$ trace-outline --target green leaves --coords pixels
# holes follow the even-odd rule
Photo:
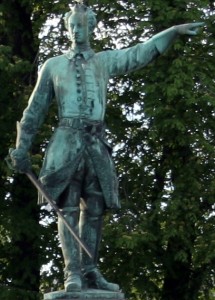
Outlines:
[[[97,51],[132,45],[147,38],[160,31],[176,24],[205,20],[208,26],[192,39],[185,37],[178,39],[166,53],[144,69],[111,81],[108,90],[107,123],[112,133],[108,135],[115,147],[114,157],[119,176],[122,210],[116,214],[106,216],[101,252],[100,267],[109,279],[119,283],[129,300],[150,299],[210,299],[208,291],[213,288],[214,274],[214,201],[215,193],[214,182],[215,159],[214,150],[215,130],[214,113],[215,107],[214,72],[214,37],[213,6],[207,1],[148,1],[94,1],[90,2],[100,21],[100,29],[92,42],[93,48]],[[1,284],[9,286],[1,289],[1,299],[10,299],[19,286],[20,299],[32,299],[27,290],[38,291],[31,297],[38,297],[39,284],[44,291],[49,291],[56,281],[55,288],[62,288],[62,260],[56,235],[55,220],[50,212],[42,211],[40,216],[36,204],[37,196],[34,190],[22,176],[8,178],[6,168],[3,162],[9,147],[13,146],[15,141],[15,123],[20,117],[34,85],[38,66],[34,64],[40,44],[39,63],[43,62],[47,57],[60,54],[69,46],[62,21],[55,21],[68,10],[69,1],[56,2],[44,1],[37,3],[22,0],[16,7],[14,2],[2,1],[0,17],[0,61],[1,109],[0,123],[2,135],[0,193],[1,197],[0,206],[1,215],[0,228],[1,240],[0,244]],[[32,149],[34,171],[39,172],[42,157],[50,135],[56,122],[56,112],[53,108]],[[39,276],[41,266],[51,261],[51,267]],[[38,225],[39,219],[51,219],[50,224]],[[48,28],[44,25],[48,17],[53,27]],[[37,38],[42,29],[43,34],[42,41]]]

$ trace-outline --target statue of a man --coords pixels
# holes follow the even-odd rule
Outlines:
[[[110,78],[142,68],[163,53],[172,42],[180,35],[195,35],[197,30],[204,23],[194,23],[174,26],[156,35],[145,43],[140,43],[135,46],[121,50],[110,50],[96,53],[90,48],[89,38],[96,25],[96,18],[92,10],[81,3],[76,3],[65,17],[65,24],[72,42],[70,52],[47,60],[41,69],[37,83],[22,117],[20,124],[20,132],[18,136],[16,149],[9,152],[15,169],[22,172],[29,168],[28,152],[31,146],[33,138],[42,123],[53,99],[57,102],[59,123],[48,145],[39,178],[45,188],[55,201],[68,221],[85,243],[93,255],[93,260],[89,258],[87,254],[80,250],[78,245],[59,217],[58,228],[65,265],[65,291],[81,291],[84,281],[88,287],[113,291],[119,291],[119,285],[108,282],[99,271],[97,267],[98,250],[101,236],[103,213],[108,209],[120,208],[117,191],[117,179],[111,155],[111,148],[105,138],[104,123],[106,104],[106,95],[107,85]],[[39,200],[43,204],[43,198]]]

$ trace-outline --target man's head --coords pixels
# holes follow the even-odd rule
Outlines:
[[[91,9],[84,5],[79,3],[76,3],[71,9],[71,11],[66,14],[64,18],[65,26],[67,29],[69,33],[71,40],[72,40],[78,43],[82,43],[86,41],[91,33],[93,32],[95,28],[97,23],[96,19],[95,14]]]

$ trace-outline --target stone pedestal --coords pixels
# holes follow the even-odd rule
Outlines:
[[[80,292],[73,292],[57,291],[44,294],[44,300],[75,300],[73,299],[80,300],[86,300],[84,299],[93,300],[125,300],[124,295],[123,293],[119,292],[112,292],[103,290],[91,289],[85,289],[87,290],[83,290]]]

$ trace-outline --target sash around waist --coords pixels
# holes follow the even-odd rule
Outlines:
[[[85,132],[93,134],[94,133],[100,133],[104,132],[105,129],[104,122],[100,121],[83,119],[84,118],[62,118],[59,122],[59,127],[68,127],[77,130],[81,130]]]

